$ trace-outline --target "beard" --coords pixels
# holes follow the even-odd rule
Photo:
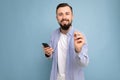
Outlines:
[[[59,24],[62,30],[68,30],[72,24],[72,22],[70,22],[67,24],[62,25],[60,22]],[[61,22],[66,21],[70,21],[66,19],[62,19],[64,20],[61,20]]]
[[[63,24],[65,25],[60,24],[61,29],[64,30],[68,30],[70,28],[71,24],[72,23],[67,23],[69,24]]]

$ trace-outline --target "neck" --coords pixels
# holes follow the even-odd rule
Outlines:
[[[68,30],[64,30],[60,28],[60,32],[64,34],[67,34],[69,31],[71,27],[71,25]]]

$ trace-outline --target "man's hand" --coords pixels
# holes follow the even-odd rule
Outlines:
[[[74,32],[74,41],[75,51],[78,53],[81,51],[82,47],[85,43],[85,39],[82,33],[78,32]]]
[[[52,56],[50,55],[53,53],[53,49],[49,47],[43,47],[43,49],[45,53],[46,57]]]

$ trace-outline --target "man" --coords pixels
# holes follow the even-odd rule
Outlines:
[[[51,37],[50,43],[50,47],[43,47],[45,54],[47,57],[52,58],[52,66],[50,80],[84,80],[84,75],[82,69],[88,64],[89,60],[87,52],[87,45],[85,39],[85,38],[81,32],[75,30],[72,26],[73,14],[72,8],[69,4],[65,3],[62,3],[58,5],[56,9],[56,17],[58,22],[60,26],[61,27],[54,31]]]

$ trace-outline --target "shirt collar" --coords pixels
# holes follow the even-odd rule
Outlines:
[[[72,26],[71,25],[70,29],[67,34],[68,36],[72,36],[74,32],[74,30]]]
[[[74,30],[72,26],[71,25],[69,32],[68,30],[67,36],[72,36],[74,32]],[[60,31],[60,27],[59,29],[59,33],[62,33]]]

